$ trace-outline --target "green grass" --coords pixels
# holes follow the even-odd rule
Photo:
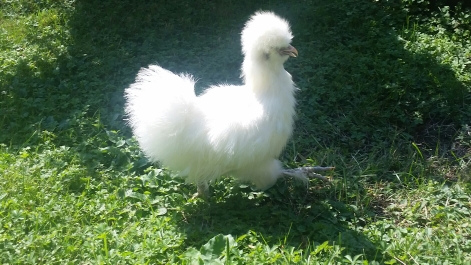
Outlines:
[[[0,2],[0,263],[5,264],[471,264],[471,69],[470,12],[461,5],[439,8],[424,1],[361,1],[357,0],[296,2],[276,1],[225,1],[221,3],[183,0],[177,4],[146,1],[51,1],[12,0]],[[240,53],[239,34],[247,17],[259,9],[273,10],[290,20],[295,37],[293,44],[301,54],[286,65],[300,89],[295,133],[282,157],[287,167],[314,165],[335,165],[332,184],[313,180],[308,187],[289,179],[279,181],[276,186],[262,193],[229,179],[221,179],[211,187],[211,198],[207,201],[191,198],[196,189],[166,170],[147,163],[123,118],[123,91],[131,83],[140,67],[155,63],[176,72],[188,72],[199,78],[198,89],[217,82],[239,83]]]

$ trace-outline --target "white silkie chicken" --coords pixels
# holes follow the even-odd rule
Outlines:
[[[198,184],[198,195],[206,196],[208,191],[208,183],[222,176],[232,176],[240,180],[253,183],[256,188],[263,190],[273,186],[281,175],[288,175],[307,180],[308,176],[324,178],[313,171],[329,170],[333,168],[308,167],[291,170],[284,170],[278,158],[292,133],[295,102],[294,93],[296,89],[290,75],[282,66],[289,57],[295,57],[299,54],[291,44],[292,35],[288,22],[271,12],[257,12],[250,18],[242,32],[242,50],[244,57],[242,68],[242,75],[244,82],[243,86],[221,85],[210,87],[197,97],[194,91],[195,80],[190,75],[184,74],[177,75],[156,65],[140,70],[134,83],[124,92],[127,100],[125,109],[134,134],[147,157],[153,162],[160,161],[163,165],[176,172],[188,182]]]

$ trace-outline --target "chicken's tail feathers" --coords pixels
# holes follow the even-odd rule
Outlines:
[[[193,110],[196,97],[194,90],[195,81],[191,75],[185,74],[177,75],[156,65],[152,65],[147,68],[143,68],[138,72],[135,83],[131,84],[125,91],[126,104],[125,109],[129,123],[133,130],[133,132],[145,154],[153,161],[160,160],[166,151],[171,148],[172,141],[169,141],[171,135],[177,135],[187,122],[189,115]]]
[[[190,74],[183,74],[177,75],[157,65],[151,65],[147,68],[143,68],[138,72],[135,83],[131,84],[129,88],[126,89],[125,93],[128,100],[127,107],[132,106],[132,104],[137,103],[133,100],[141,101],[145,98],[140,97],[144,95],[149,97],[146,99],[153,102],[160,101],[168,102],[169,100],[186,101],[192,101],[195,97],[194,88],[195,80]]]

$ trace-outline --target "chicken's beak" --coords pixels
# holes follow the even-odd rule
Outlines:
[[[298,56],[298,52],[296,48],[291,45],[287,46],[289,47],[280,50],[280,53],[283,55],[287,55],[292,57],[296,57]]]

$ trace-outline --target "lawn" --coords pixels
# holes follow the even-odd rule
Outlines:
[[[471,9],[461,4],[446,5],[455,1],[383,0],[247,1],[216,1],[190,0],[172,1],[48,0],[2,0],[0,4],[0,264],[471,264]],[[188,72],[198,78],[197,91],[216,83],[240,84],[240,32],[249,16],[260,9],[274,11],[291,22],[295,46],[300,54],[285,65],[299,88],[295,131],[281,158],[286,167],[321,165],[336,167],[330,183],[313,180],[306,186],[287,177],[263,193],[229,178],[222,178],[211,186],[209,200],[191,198],[197,189],[167,169],[147,162],[125,121],[123,92],[133,81],[140,68],[154,63],[176,72]]]

